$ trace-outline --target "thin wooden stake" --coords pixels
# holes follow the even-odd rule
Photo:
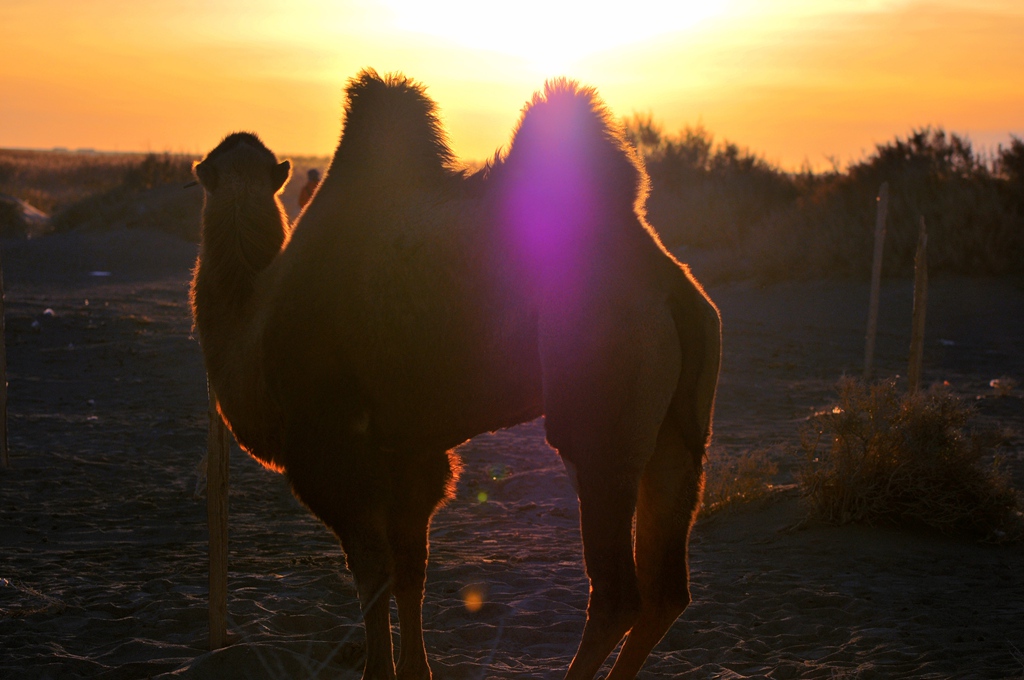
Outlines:
[[[207,487],[209,542],[209,642],[211,651],[225,646],[227,625],[228,516],[229,466],[229,434],[217,410],[217,400],[212,388],[208,385],[209,407],[209,421],[207,467]]]
[[[915,260],[915,278],[912,329],[908,374],[909,392],[915,392],[919,389],[921,378],[924,348],[925,320],[927,301],[928,276],[927,271],[927,230],[923,215],[920,219],[919,235]]]
[[[866,337],[865,359],[863,376],[865,381],[869,381],[872,375],[877,329],[883,249],[886,233],[886,221],[889,189],[887,181],[881,184],[877,198],[876,219],[870,299],[867,331]]]
[[[8,389],[5,332],[5,295],[4,291],[2,265],[0,265],[0,467],[5,469],[10,467],[8,443]]]

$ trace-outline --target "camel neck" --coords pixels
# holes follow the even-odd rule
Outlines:
[[[283,209],[276,197],[264,204],[215,203],[209,199],[205,207],[200,255],[192,285],[192,298],[194,319],[204,346],[230,344],[248,320],[246,316],[260,276],[280,252],[287,236],[287,224]]]

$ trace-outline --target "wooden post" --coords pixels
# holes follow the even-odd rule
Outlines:
[[[10,465],[8,443],[8,422],[7,405],[8,390],[5,330],[5,296],[3,282],[2,264],[0,266],[0,468],[7,469]]]
[[[217,400],[212,388],[208,383],[209,409],[209,421],[207,467],[207,486],[209,546],[209,642],[211,651],[225,646],[226,638],[227,605],[228,537],[229,445],[229,434],[217,410]]]
[[[927,230],[923,215],[920,219],[919,235],[915,260],[915,276],[912,330],[908,373],[909,387],[909,392],[916,392],[920,385],[924,350],[925,318],[927,299],[928,278],[927,273]]]
[[[865,381],[870,381],[872,374],[876,339],[883,251],[886,232],[886,223],[889,187],[887,181],[881,184],[877,198],[876,218],[869,312],[866,338],[865,359],[863,377]]]

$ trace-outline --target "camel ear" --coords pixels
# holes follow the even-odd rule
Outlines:
[[[274,183],[275,191],[279,191],[289,179],[291,172],[291,165],[289,160],[284,160],[275,167],[272,173]]]
[[[217,174],[215,169],[205,161],[193,163],[193,172],[199,181],[206,190],[211,192],[216,188],[217,182]]]

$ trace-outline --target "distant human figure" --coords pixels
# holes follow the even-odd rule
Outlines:
[[[302,208],[307,204],[318,186],[320,179],[320,175],[318,170],[314,168],[309,170],[307,174],[308,180],[301,190],[298,199],[299,207]]]

